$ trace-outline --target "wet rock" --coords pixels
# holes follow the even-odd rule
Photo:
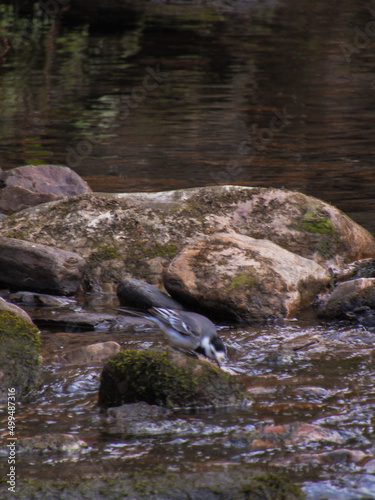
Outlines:
[[[290,459],[282,460],[281,464],[290,467],[294,467],[304,465],[309,467],[314,466],[314,467],[327,466],[331,466],[356,464],[360,464],[364,462],[368,456],[366,453],[360,450],[339,448],[341,449],[332,450],[320,453],[307,453],[295,454]],[[276,460],[273,465],[280,465],[280,461]]]
[[[46,434],[20,438],[17,439],[17,454],[40,454],[56,452],[61,452],[74,453],[88,447],[87,443],[82,440],[75,435],[69,434],[47,433]],[[0,448],[0,454],[8,455],[5,445]]]
[[[0,284],[10,288],[60,295],[68,295],[76,292],[82,279],[85,262],[78,254],[44,245],[11,238],[2,238],[0,242]]]
[[[0,211],[10,214],[29,207],[54,200],[64,197],[82,193],[89,193],[91,190],[87,183],[76,173],[67,167],[54,165],[28,165],[5,171],[0,173]]]
[[[136,279],[124,279],[119,284],[117,290],[117,295],[121,306],[132,307],[147,310],[153,307],[160,307],[183,310],[183,306],[178,302],[154,286]]]
[[[162,425],[166,418],[172,414],[171,410],[165,407],[154,405],[150,405],[144,402],[137,403],[126,404],[116,407],[108,408],[107,413],[107,418],[110,425],[110,431],[115,433],[124,432],[127,434],[140,435],[152,434],[165,432]],[[156,431],[160,428],[160,432]]]
[[[186,356],[172,350],[164,351],[151,351],[141,352],[133,350],[127,350],[119,353],[106,364],[102,371],[99,392],[99,404],[103,407],[119,406],[128,403],[145,402],[149,404],[170,407],[188,407],[223,406],[235,404],[243,404],[246,400],[246,390],[244,385],[235,377],[220,370],[209,363]]]
[[[274,425],[266,425],[246,433],[242,431],[236,434],[231,437],[231,442],[241,439],[245,439],[251,449],[279,448],[289,447],[293,446],[293,448],[300,449],[312,448],[318,446],[329,443],[332,444],[343,444],[345,441],[344,437],[337,431],[333,429],[329,429],[315,424],[297,423],[292,424]]]
[[[137,326],[153,326],[152,322],[146,319],[137,317],[104,313],[74,312],[55,315],[50,314],[38,315],[33,316],[33,321],[41,328],[63,329],[67,332],[77,332],[99,330],[115,330]]]
[[[375,327],[375,278],[361,278],[353,280],[339,283],[323,304],[321,304],[318,314],[321,317],[329,319],[347,319],[361,324],[367,327]]]
[[[113,341],[109,341],[107,342],[97,343],[65,351],[64,350],[63,355],[58,357],[66,363],[81,365],[91,365],[101,363],[109,359],[119,352],[121,348],[119,344]]]
[[[213,438],[213,436],[222,435],[225,428],[215,424],[210,425],[207,422],[196,419],[188,420],[185,418],[179,418],[177,413],[168,408],[144,403],[133,403],[107,409],[107,421],[109,425],[106,431],[115,434],[123,434],[135,436],[175,435],[177,439],[188,436],[198,436],[200,440],[206,437]]]
[[[333,267],[341,268],[345,263],[375,255],[375,240],[370,234],[332,206],[314,198],[286,190],[232,186],[219,186],[157,193],[129,193],[125,195],[111,195],[83,194],[31,208],[0,221],[0,236],[21,238],[67,250],[72,248],[88,261],[85,285],[88,290],[99,290],[115,291],[120,279],[134,278],[149,282],[151,276],[154,283],[161,283],[155,272],[160,272],[186,246],[205,235],[209,236],[218,233],[235,233],[258,239],[268,240],[300,256],[313,260],[326,268]]]
[[[326,270],[315,262],[292,253],[267,240],[256,239],[241,235],[220,233],[190,244],[172,261],[165,272],[164,281],[165,287],[172,296],[194,308],[199,308],[215,316],[222,316],[239,321],[249,321],[293,317],[298,310],[308,307],[315,298],[316,294],[323,289],[329,280]]]
[[[24,291],[20,291],[13,293],[9,294],[7,298],[10,302],[26,306],[39,307],[61,307],[73,304],[75,301],[71,299],[64,297],[50,296],[52,295],[36,293]]]
[[[40,341],[39,332],[26,312],[13,304],[8,303],[0,297],[0,403],[6,402],[8,395],[8,389],[13,389],[12,394],[15,398],[15,402],[20,402],[31,390],[37,388],[39,384],[40,374],[40,362],[39,358],[40,350]]]

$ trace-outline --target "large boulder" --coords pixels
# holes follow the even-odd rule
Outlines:
[[[31,390],[38,387],[40,374],[40,362],[39,358],[40,350],[40,341],[39,332],[26,312],[15,305],[11,304],[0,298],[0,404],[7,403],[8,394],[8,390],[12,390],[10,394],[16,399],[12,401],[20,402]]]
[[[187,246],[183,250],[170,264],[165,273],[164,282],[166,288],[172,296],[196,309],[200,309],[213,315],[240,321],[250,321],[293,317],[298,310],[308,307],[329,281],[328,273],[324,268],[312,260],[301,257],[280,247],[268,240],[256,239],[244,235],[221,233],[194,242]]]
[[[115,292],[120,281],[126,279],[138,279],[161,287],[163,271],[176,256],[186,247],[205,236],[209,238],[218,233],[236,234],[251,238],[270,241],[280,247],[280,256],[286,250],[300,257],[311,260],[325,268],[340,269],[351,261],[375,256],[375,240],[366,230],[355,223],[337,209],[315,198],[287,190],[230,186],[218,186],[158,193],[131,193],[123,195],[108,195],[84,194],[30,208],[0,220],[0,236],[18,238],[59,248],[66,251],[72,248],[87,261],[84,283],[87,291],[106,291]]]
[[[170,407],[185,407],[226,406],[232,404],[243,404],[246,400],[246,389],[243,383],[234,376],[219,369],[208,362],[189,357],[172,350],[162,351],[147,351],[125,350],[113,357],[103,368],[99,391],[99,405],[104,408],[123,405],[128,403],[145,402],[149,404]]]
[[[0,172],[0,212],[10,214],[25,208],[75,194],[92,192],[87,183],[76,173],[68,167],[53,165],[27,165],[9,170]]]
[[[86,261],[76,253],[61,250],[41,244],[33,243],[12,238],[1,238],[0,243],[0,285],[18,290],[27,290],[60,295],[68,295],[76,292],[81,282]]]

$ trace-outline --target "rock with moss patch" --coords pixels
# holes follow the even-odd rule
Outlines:
[[[172,350],[164,351],[145,351],[125,350],[113,357],[105,366],[102,371],[99,392],[99,403],[101,407],[119,406],[128,403],[144,402],[169,407],[187,407],[224,406],[234,404],[243,404],[246,400],[246,389],[241,381],[209,363],[186,356]]]
[[[128,498],[134,500],[184,500],[188,499],[203,500],[302,500],[306,497],[300,487],[296,485],[287,477],[269,473],[265,474],[255,469],[253,464],[229,466],[227,462],[224,467],[219,468],[217,462],[210,468],[204,466],[193,472],[170,471],[165,467],[160,467],[155,470],[140,468],[136,471],[117,473],[112,472],[114,468],[110,460],[104,460],[89,477],[82,476],[68,480],[57,479],[53,480],[44,477],[39,479],[21,477],[17,482],[16,498],[21,500],[38,499],[52,499],[59,498],[81,500],[89,498],[93,500],[117,500],[121,498]],[[0,487],[1,498],[5,500],[14,500],[14,493],[8,490],[8,485],[3,483]]]
[[[216,317],[220,316],[238,321],[252,321],[293,317],[298,310],[308,307],[329,281],[328,273],[324,268],[315,262],[292,253],[267,240],[255,239],[243,235],[220,233],[197,241],[187,246],[171,263],[166,271],[164,278],[165,287],[170,294],[182,302]]]
[[[88,262],[85,284],[89,291],[105,290],[115,292],[120,279],[134,278],[160,285],[163,269],[186,245],[205,235],[210,235],[220,232],[233,232],[254,238],[268,240],[300,256],[313,260],[326,268],[333,267],[341,268],[344,264],[359,259],[375,256],[375,240],[366,230],[351,220],[339,210],[321,200],[288,190],[234,186],[216,186],[156,193],[132,193],[113,195],[84,194],[38,206],[15,214],[0,221],[0,235],[45,244],[67,250],[72,248]]]
[[[4,299],[0,298],[0,403],[7,402],[8,388],[15,389],[15,393],[16,401],[20,402],[29,392],[29,391],[38,387],[40,374],[40,341],[39,332],[26,312],[13,304],[7,303]]]

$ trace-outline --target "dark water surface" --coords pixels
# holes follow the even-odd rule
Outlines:
[[[106,2],[102,11],[97,3],[72,2],[69,7],[57,9],[56,15],[20,4],[17,22],[12,21],[10,2],[0,3],[0,128],[0,167],[7,169],[30,163],[67,164],[84,177],[95,191],[156,191],[220,183],[278,187],[283,186],[317,196],[336,205],[375,234],[374,139],[375,109],[375,4],[365,1],[310,1],[304,0],[254,1],[218,0],[214,2]]]
[[[0,166],[5,170],[30,163],[52,163],[68,165],[85,178],[93,190],[113,192],[166,190],[216,184],[287,187],[330,201],[375,234],[374,134],[375,114],[375,4],[369,2],[296,0],[231,2],[109,2],[103,12],[96,3],[75,2],[51,16],[20,3],[17,21],[13,22],[11,2],[0,2]],[[255,399],[251,409],[179,415],[182,429],[144,431],[145,435],[129,435],[112,428],[95,407],[100,367],[65,367],[55,356],[65,348],[114,339],[124,347],[147,348],[159,346],[162,338],[157,330],[77,333],[42,331],[45,386],[34,402],[20,408],[17,422],[19,437],[50,432],[66,432],[78,435],[91,446],[84,454],[34,457],[19,463],[19,477],[72,478],[160,463],[171,470],[218,467],[230,464],[250,463],[289,475],[305,485],[309,500],[375,498],[375,463],[374,413],[375,407],[374,334],[365,330],[300,321],[279,325],[223,329],[221,334],[230,347],[231,364],[240,370]],[[249,446],[249,432],[266,425],[290,425],[303,422],[334,431],[330,438],[309,442],[291,441],[285,446]],[[363,460],[346,460],[344,450],[363,453]],[[336,459],[323,459],[321,453],[337,451]],[[100,301],[89,310],[101,310]]]

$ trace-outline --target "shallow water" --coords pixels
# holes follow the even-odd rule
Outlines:
[[[161,348],[167,344],[162,333],[155,327],[130,327],[124,330],[98,332],[42,331],[43,388],[29,403],[18,406],[16,428],[18,438],[48,433],[67,433],[76,435],[87,443],[88,447],[72,453],[59,452],[18,456],[18,477],[57,478],[72,480],[79,477],[141,469],[153,469],[156,464],[170,470],[212,470],[231,464],[252,464],[254,468],[282,473],[305,485],[308,499],[326,498],[319,492],[333,491],[331,498],[362,498],[358,496],[348,496],[352,488],[359,495],[360,487],[368,493],[363,498],[375,498],[371,461],[375,455],[375,441],[373,429],[375,404],[374,333],[347,325],[318,324],[310,318],[297,321],[247,327],[220,326],[220,335],[228,344],[230,361],[226,367],[234,369],[245,383],[253,399],[249,407],[193,411],[179,410],[163,420],[125,427],[106,417],[97,406],[97,393],[101,366],[78,366],[61,362],[61,352],[70,348],[110,340],[118,342],[122,347],[140,349]],[[106,294],[91,303],[87,301],[69,306],[77,310],[100,311],[118,303],[116,298]],[[3,418],[1,431],[5,433],[5,422]],[[41,313],[31,308],[30,313]]]

